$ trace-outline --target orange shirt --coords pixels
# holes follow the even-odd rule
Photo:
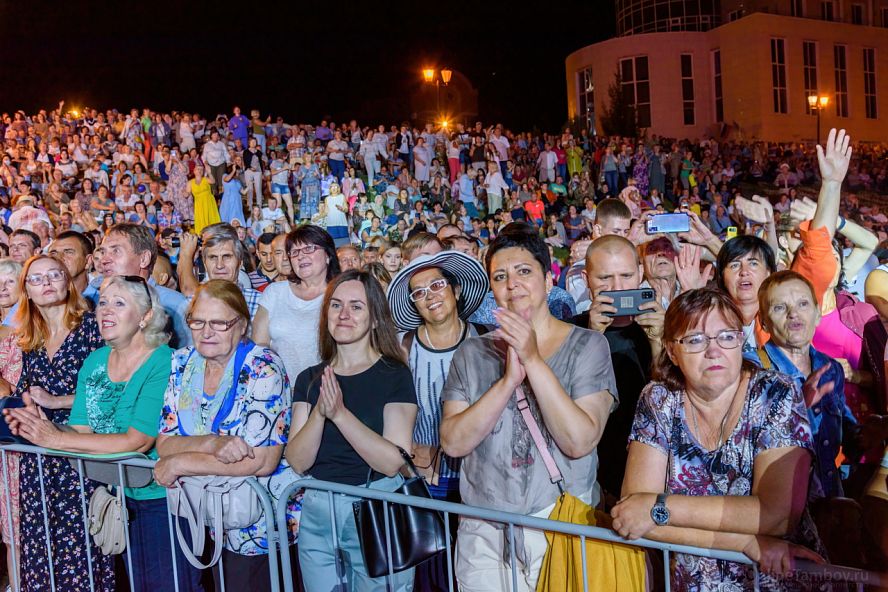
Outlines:
[[[524,208],[531,220],[543,220],[545,215],[545,208],[542,200],[529,201],[524,202]]]

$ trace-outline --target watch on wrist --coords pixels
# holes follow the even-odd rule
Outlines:
[[[665,502],[666,502],[667,494],[663,493],[657,495],[656,502],[652,508],[650,513],[652,521],[658,526],[664,526],[668,525],[670,514]]]

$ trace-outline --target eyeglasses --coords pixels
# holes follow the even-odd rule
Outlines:
[[[410,300],[414,303],[427,298],[430,292],[433,293],[439,293],[450,284],[447,279],[441,278],[430,283],[427,287],[419,288],[411,292],[409,295]]]
[[[51,284],[64,280],[67,276],[64,271],[58,269],[54,269],[41,274],[29,274],[26,278],[26,282],[32,286],[36,286],[45,285],[47,278]]]
[[[292,258],[299,257],[301,254],[310,255],[314,253],[322,247],[317,246],[319,245],[310,244],[300,248],[294,247],[290,250],[289,255]]]
[[[196,319],[189,317],[185,320],[187,325],[191,330],[198,331],[203,330],[208,322],[211,329],[218,332],[226,332],[234,326],[237,322],[241,320],[239,316],[228,321],[215,319],[211,320]]]
[[[682,345],[683,350],[687,353],[699,353],[705,351],[709,346],[711,340],[715,340],[718,345],[723,349],[734,349],[741,345],[743,341],[744,332],[739,330],[723,330],[715,336],[709,336],[702,333],[692,334],[676,340],[676,342]]]
[[[151,301],[151,296],[149,288],[147,282],[144,278],[140,276],[130,275],[121,276],[124,280],[129,282],[140,283],[143,287],[145,291],[146,296],[150,305]]]

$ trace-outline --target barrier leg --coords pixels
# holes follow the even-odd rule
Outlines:
[[[334,550],[334,555],[337,574],[338,585],[344,590],[344,571],[338,537],[338,530],[336,520],[336,512],[334,500],[334,495],[332,491],[328,491],[328,498],[330,510],[331,530],[333,536]]]
[[[518,592],[517,568],[515,556],[514,524],[510,523],[508,525],[510,557],[510,566],[512,585],[512,592]]]
[[[49,523],[46,496],[46,492],[44,480],[43,463],[43,454],[38,453],[37,458],[39,482],[41,495],[41,501],[43,514],[44,528],[48,566],[48,570],[50,578],[50,585],[52,592],[56,592],[55,579]]]
[[[84,464],[82,459],[78,459],[78,472],[81,504],[84,526],[85,546],[87,554],[88,568],[88,572],[91,592],[94,592],[95,588],[93,566],[92,548],[89,531],[89,524],[88,507],[85,494],[85,478],[84,480],[85,469]]]
[[[172,513],[169,508],[169,503],[167,513],[169,529],[171,556],[173,571],[174,592],[179,592],[178,573],[176,557],[176,549],[178,544],[174,535],[174,527]]]
[[[450,520],[450,515],[449,511],[444,513],[445,534],[447,571],[448,585],[448,592],[453,592],[454,569],[451,545]]]
[[[388,573],[386,576],[386,590],[389,592],[393,592],[393,561],[391,547],[391,527],[389,509],[389,504],[387,501],[383,501],[383,514],[385,522],[386,548],[386,554],[388,565]]]
[[[130,539],[128,510],[126,504],[124,490],[126,483],[126,476],[123,468],[123,464],[118,463],[118,475],[121,489],[118,493],[122,502],[121,514],[124,528],[125,539],[127,552],[126,556],[128,572],[128,577],[130,586],[130,590],[135,590],[133,569],[132,562],[132,548]]]
[[[585,536],[580,536],[581,548],[582,573],[583,585],[583,591],[588,592],[587,565],[586,540]]]
[[[667,548],[663,550],[664,574],[665,581],[664,579],[665,592],[671,592],[671,581],[670,558],[670,552]]]
[[[225,592],[226,589],[224,573],[224,548],[220,556],[218,564],[218,570],[220,582],[220,586],[221,592]],[[222,536],[224,541],[224,533],[216,533],[216,536]]]
[[[8,462],[8,458],[6,450],[1,450],[0,454],[3,465],[3,476],[4,488],[6,492],[5,507],[6,505],[8,527],[11,541],[9,546],[10,550],[11,563],[10,567],[12,572],[10,576],[11,587],[14,592],[20,592],[21,588],[18,573],[18,561],[16,549],[14,521],[12,513],[11,489],[9,485]]]

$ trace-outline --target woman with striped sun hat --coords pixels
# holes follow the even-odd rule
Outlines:
[[[461,343],[469,337],[487,333],[486,326],[469,323],[468,318],[478,307],[489,289],[487,275],[480,263],[468,255],[455,251],[445,251],[432,255],[419,256],[395,276],[388,289],[388,302],[398,329],[404,332],[401,341],[414,381],[419,409],[415,425],[413,451],[417,468],[427,479],[432,497],[448,501],[459,502],[459,462],[444,455],[440,448],[439,433],[442,406],[440,395],[449,371],[451,359]],[[416,589],[447,589],[446,559],[443,554],[416,568]]]

